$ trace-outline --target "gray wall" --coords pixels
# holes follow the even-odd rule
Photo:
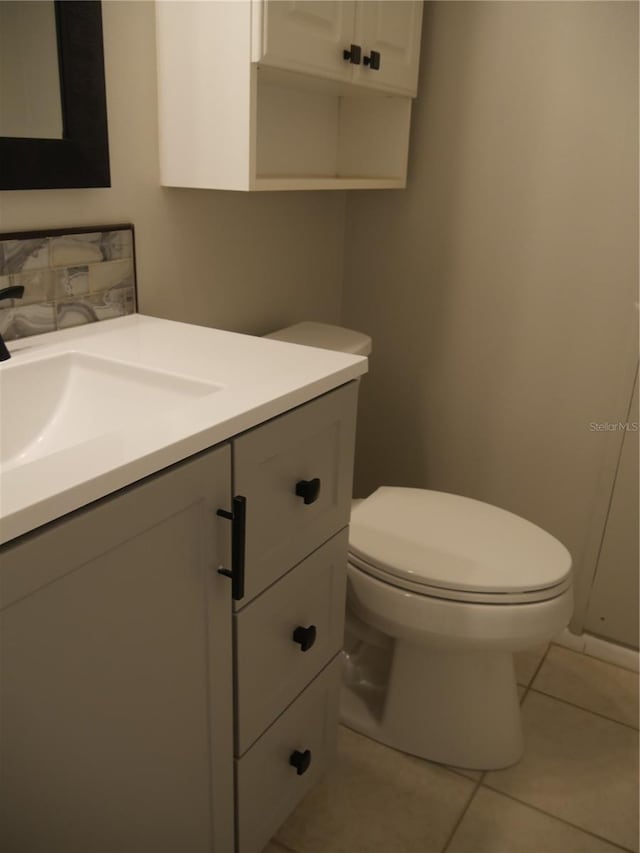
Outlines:
[[[431,487],[487,500],[529,518],[557,535],[570,549],[587,585],[594,569],[598,542],[586,542],[589,528],[602,529],[614,468],[605,466],[606,434],[590,431],[589,422],[625,420],[637,354],[637,238],[638,136],[637,5],[632,3],[440,2],[426,5],[420,87],[413,115],[409,186],[406,192],[354,193],[348,196],[343,321],[374,336],[374,356],[362,389],[356,490],[364,495],[381,483]]]
[[[339,319],[344,231],[344,193],[290,193],[236,194],[221,192],[166,189],[159,187],[157,128],[154,2],[102,2],[112,181],[111,189],[0,192],[0,231],[133,222],[136,229],[140,311],[144,313],[228,329],[260,333],[309,316],[335,323]]]

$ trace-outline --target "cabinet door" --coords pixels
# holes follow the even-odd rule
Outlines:
[[[348,524],[350,513],[357,396],[357,382],[351,382],[240,436],[233,442],[234,492],[246,497],[245,597],[235,605],[241,607]],[[309,483],[313,493],[306,499],[296,493],[302,483]]]
[[[381,0],[377,2],[364,1],[356,4],[356,23],[354,41],[362,46],[363,64],[354,67],[353,82],[373,88],[378,88],[413,95],[417,93],[417,80],[419,63],[423,4],[420,0]],[[372,49],[380,55],[380,68],[376,70],[365,64],[365,58],[370,56]]]
[[[2,653],[1,682],[0,849],[14,853],[176,853],[224,853],[233,849],[233,800],[231,618],[228,581],[215,571],[227,551],[227,524],[214,513],[229,502],[230,451],[223,446],[156,476],[25,538],[2,550],[0,570],[6,607],[0,614]],[[35,590],[24,585],[30,574]]]
[[[350,80],[352,65],[343,59],[343,51],[351,43],[354,24],[354,3],[347,0],[264,0],[262,7],[263,18],[261,63],[306,74],[339,80]]]

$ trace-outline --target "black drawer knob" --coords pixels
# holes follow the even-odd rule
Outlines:
[[[315,478],[311,480],[301,480],[296,483],[295,492],[296,495],[304,499],[304,504],[307,505],[314,503],[320,494],[321,482],[319,478]]]
[[[307,749],[303,752],[296,750],[291,754],[289,761],[290,765],[296,768],[297,775],[302,775],[306,772],[310,765],[312,756],[311,751]]]
[[[305,652],[312,648],[316,640],[317,630],[315,625],[311,625],[307,627],[301,626],[296,627],[293,633],[293,641],[299,644],[301,648],[301,651]]]
[[[343,50],[343,59],[353,64],[359,65],[361,61],[361,45],[350,44],[350,48]]]
[[[372,50],[369,56],[365,56],[363,60],[363,65],[368,66],[372,70],[379,70],[380,66],[381,56],[379,52]]]

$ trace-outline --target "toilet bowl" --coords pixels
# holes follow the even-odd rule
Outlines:
[[[549,641],[568,624],[572,613],[571,555],[559,541],[537,526],[507,511],[467,497],[423,489],[382,487],[352,507],[347,574],[347,610],[341,716],[345,724],[389,746],[431,760],[459,767],[487,770],[510,766],[521,757],[523,746],[519,701],[512,654]],[[270,335],[287,341],[369,354],[372,341],[367,336],[324,324],[304,323]]]
[[[395,748],[436,761],[474,769],[497,769],[517,762],[523,750],[519,703],[513,664],[513,653],[548,641],[568,623],[572,611],[571,558],[564,546],[540,528],[511,513],[476,500],[431,490],[381,487],[352,511],[348,573],[348,623],[342,717],[347,724]],[[384,683],[376,694],[365,688],[376,680],[372,673],[384,672]],[[372,630],[391,642],[375,642]],[[360,625],[369,628],[366,637]]]

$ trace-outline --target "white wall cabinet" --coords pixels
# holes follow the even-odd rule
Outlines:
[[[343,58],[343,52],[355,40],[354,31],[355,3],[350,0],[343,2],[336,0],[292,0],[286,3],[275,0],[265,0],[254,3],[253,11],[258,20],[254,24],[254,42],[252,46],[253,60],[267,65],[345,82],[351,82],[353,65]]]
[[[416,96],[417,90],[423,4],[409,0],[393,0],[374,2],[356,2],[355,40],[363,47],[363,63],[354,67],[354,82],[360,85]],[[379,57],[379,66],[372,69],[371,62],[364,61],[376,50]]]
[[[255,13],[258,17],[252,57],[261,64],[389,92],[415,96],[417,89],[422,9],[422,4],[408,0],[358,0],[354,2],[335,0],[294,0],[290,3],[279,0],[264,0],[255,3]]]
[[[84,853],[88,851],[218,853],[260,853],[272,834],[327,767],[335,747],[346,583],[347,538],[354,450],[357,383],[351,382],[244,434],[5,545],[0,550],[0,720],[0,848],[15,853]],[[238,520],[224,517],[239,498],[244,499],[243,542],[237,541]],[[234,580],[217,570],[233,568]]]
[[[416,94],[422,13],[422,0],[295,1],[273,0],[207,0],[197,3],[164,0],[156,4],[161,181],[166,186],[237,190],[272,190],[397,188],[405,187],[412,97]],[[350,46],[360,51],[359,60]]]

